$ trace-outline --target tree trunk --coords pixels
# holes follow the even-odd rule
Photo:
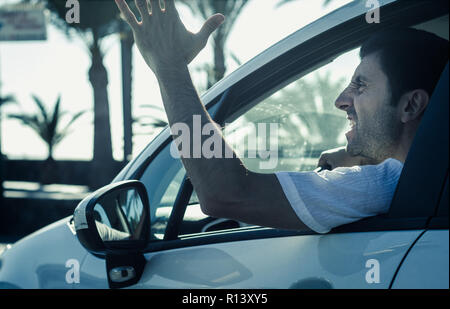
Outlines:
[[[100,49],[98,37],[94,34],[94,39],[91,47],[92,59],[92,64],[89,70],[89,80],[93,88],[94,100],[94,139],[93,162],[92,180],[89,186],[94,189],[106,184],[109,182],[111,165],[113,161],[112,151],[111,130],[109,111],[109,104],[107,88],[108,82],[108,78],[106,69],[103,63],[103,55]]]
[[[121,46],[122,68],[122,88],[123,104],[123,108],[124,144],[123,148],[124,156],[124,161],[128,162],[131,158],[133,146],[132,139],[133,135],[132,126],[132,60],[132,49],[134,42],[132,31],[127,30],[121,33]]]
[[[56,183],[60,182],[59,181],[59,174],[56,162],[53,158],[53,145],[49,144],[47,145],[48,149],[48,157],[44,162],[42,168],[40,177],[40,181],[41,185],[46,185]]]
[[[48,156],[47,160],[51,161],[55,160],[53,158],[53,151],[54,145],[49,143],[47,144],[48,152]]]

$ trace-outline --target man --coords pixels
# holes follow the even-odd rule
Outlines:
[[[353,128],[347,133],[348,145],[345,150],[323,154],[319,164],[331,166],[335,170],[318,172],[261,174],[248,171],[238,158],[181,158],[198,196],[202,210],[207,215],[232,219],[246,223],[283,229],[313,230],[319,233],[326,233],[334,227],[388,211],[402,168],[422,115],[428,103],[434,86],[447,60],[448,42],[431,35],[402,30],[401,37],[408,32],[404,45],[409,49],[396,51],[399,32],[385,39],[376,36],[361,48],[361,63],[356,70],[351,83],[337,99],[336,106],[347,113]],[[141,16],[139,23],[124,0],[116,0],[118,7],[133,30],[136,43],[145,61],[157,76],[169,124],[185,123],[193,133],[193,115],[200,116],[202,128],[206,125],[214,128],[214,134],[222,136],[220,128],[216,126],[202,104],[192,83],[187,66],[203,48],[212,32],[224,21],[224,16],[217,14],[209,18],[197,34],[189,33],[180,21],[173,0],[165,0],[164,9],[160,9],[159,0],[136,0],[136,4]],[[441,59],[429,68],[429,64],[419,64],[430,49],[433,54],[432,60]],[[412,49],[421,50],[416,58],[411,58],[407,55]],[[425,47],[415,43],[416,36],[422,37]],[[210,137],[198,135],[201,144]],[[225,143],[224,153],[229,153],[233,150]],[[178,136],[177,132],[172,132],[176,141]],[[352,166],[356,163],[372,165]],[[399,78],[399,72],[408,74]]]

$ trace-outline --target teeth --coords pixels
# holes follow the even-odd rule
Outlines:
[[[353,119],[349,119],[350,123],[350,126],[352,129],[356,127],[356,123]]]

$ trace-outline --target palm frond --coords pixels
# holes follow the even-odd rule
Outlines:
[[[231,52],[229,54],[231,59],[236,62],[236,64],[240,66],[242,63],[242,62],[235,53]]]
[[[137,123],[141,126],[146,127],[150,126],[156,128],[162,128],[167,126],[168,122],[167,121],[156,116],[150,115],[145,115],[133,119],[132,122]],[[150,119],[148,120],[143,120],[145,119]],[[154,106],[149,106],[152,107]],[[159,107],[154,107],[157,108]]]
[[[61,111],[61,95],[59,95],[53,109],[53,113],[49,115],[42,101],[37,96],[33,95],[33,98],[39,110],[37,114],[32,115],[24,113],[20,114],[9,114],[7,118],[15,119],[34,130],[39,136],[48,146],[50,152],[52,152],[54,146],[58,144],[61,140],[69,134],[68,128],[78,119],[87,111],[82,111],[74,114],[66,125],[65,125],[63,129],[58,128],[62,118],[67,112],[65,111]],[[52,153],[49,153],[49,157],[51,157]]]
[[[8,114],[7,117],[13,119],[15,119],[21,122],[32,129],[41,137],[43,137],[41,135],[43,130],[42,125],[37,116],[33,115],[17,114]]]
[[[42,101],[36,95],[32,94],[32,97],[34,101],[38,107],[40,111],[40,113],[44,120],[44,122],[48,122],[49,116],[47,111]]]
[[[146,123],[142,122],[138,123],[143,127],[147,127],[160,128],[165,128],[167,125],[167,123],[163,121],[159,121],[155,120],[154,122],[150,122]]]
[[[48,134],[49,136],[53,136],[56,135],[56,131],[58,124],[59,120],[60,120],[63,113],[61,113],[59,112],[61,100],[61,96],[59,95],[56,102],[50,122],[48,124]]]
[[[61,139],[65,137],[70,134],[69,130],[73,123],[79,118],[87,112],[88,111],[81,111],[72,116],[72,117],[69,122],[65,125],[63,129],[62,128],[60,132],[61,138]]]
[[[71,120],[70,120],[66,126],[67,127],[71,126],[76,120],[87,112],[86,109],[85,111],[81,111],[72,116]]]
[[[14,96],[12,95],[6,95],[8,96],[0,97],[0,107],[5,104],[13,103],[17,103],[17,102]]]
[[[138,107],[145,108],[149,108],[156,109],[160,111],[164,112],[164,109],[161,107],[155,105],[147,104],[143,104],[145,105],[141,105]]]

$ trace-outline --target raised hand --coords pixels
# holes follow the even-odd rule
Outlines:
[[[164,10],[160,8],[159,0],[150,0],[149,3],[145,0],[134,0],[141,16],[141,21],[139,22],[134,14],[130,9],[125,0],[115,0],[117,5],[126,21],[132,29],[137,46],[146,62],[152,70],[156,73],[160,70],[173,68],[174,65],[186,65],[190,63],[206,45],[209,37],[223,22],[225,18],[220,14],[216,14],[210,17],[204,24],[199,32],[195,34],[187,30],[181,21],[174,5],[174,0],[164,0]]]

